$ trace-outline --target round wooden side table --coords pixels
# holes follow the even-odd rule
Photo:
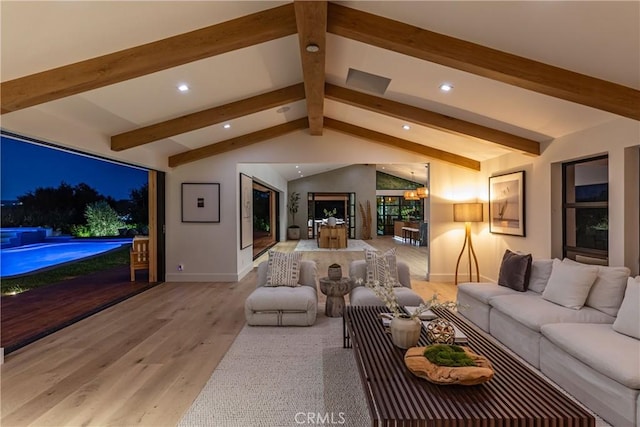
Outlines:
[[[319,279],[321,292],[327,296],[325,310],[325,314],[329,317],[342,317],[345,304],[344,296],[351,290],[351,280],[347,277],[343,277],[334,281],[328,277],[323,277]]]

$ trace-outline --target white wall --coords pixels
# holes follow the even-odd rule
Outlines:
[[[166,176],[167,194],[167,229],[166,240],[167,268],[166,281],[237,281],[252,269],[252,248],[239,249],[239,172],[245,173],[283,193],[280,200],[281,224],[281,239],[285,239],[287,189],[283,179],[271,168],[256,164],[281,163],[399,163],[428,162],[428,158],[376,144],[326,129],[323,136],[311,136],[305,131],[300,131],[234,151],[181,166],[168,171]],[[180,188],[182,182],[221,182],[221,222],[214,224],[200,224],[182,223],[180,217]],[[184,264],[184,271],[176,271],[179,264]],[[457,170],[464,170],[457,167],[447,167]]]
[[[636,247],[629,239],[638,239],[638,223],[634,224],[625,220],[625,209],[631,212],[627,216],[638,211],[637,188],[634,193],[636,198],[630,197],[625,198],[625,188],[635,184],[625,182],[625,168],[638,167],[637,163],[625,166],[625,149],[640,145],[640,123],[629,119],[619,118],[593,128],[558,138],[544,145],[542,154],[537,158],[518,154],[511,154],[482,163],[482,179],[486,184],[489,176],[525,169],[526,179],[526,237],[507,236],[488,233],[488,221],[476,240],[476,248],[481,247],[479,255],[481,274],[492,280],[497,280],[501,258],[506,248],[531,253],[534,257],[545,257],[560,256],[561,234],[561,212],[558,169],[563,162],[607,154],[609,159],[609,255],[610,265],[627,265],[634,274],[638,274],[638,254],[624,254]],[[628,261],[636,259],[635,266]],[[487,197],[485,189],[485,202]]]
[[[289,192],[298,191],[301,197],[299,210],[296,216],[296,225],[301,226],[301,239],[307,239],[308,203],[308,192],[317,192],[355,193],[356,209],[355,223],[356,227],[355,233],[357,239],[361,239],[363,222],[358,205],[361,204],[366,209],[366,202],[369,200],[372,218],[372,238],[376,237],[375,228],[376,224],[374,218],[376,206],[376,170],[375,165],[353,165],[347,167],[335,169],[331,171],[302,178],[289,182]]]

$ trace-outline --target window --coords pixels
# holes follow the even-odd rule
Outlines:
[[[423,207],[423,203],[422,199],[416,201],[406,200],[401,196],[377,196],[377,235],[394,235],[394,220],[415,221],[422,222],[424,218]]]
[[[583,256],[608,260],[608,157],[604,156],[563,164],[563,256],[573,259]]]

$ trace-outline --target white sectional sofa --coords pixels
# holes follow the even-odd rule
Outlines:
[[[490,334],[542,372],[613,426],[640,426],[640,290],[640,278],[628,278],[629,270],[624,267],[589,266],[569,260],[532,260],[528,288],[524,291],[493,283],[466,283],[458,285],[458,302],[465,306],[459,313]]]

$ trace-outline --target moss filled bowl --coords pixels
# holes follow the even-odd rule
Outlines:
[[[468,347],[452,345],[437,344],[432,346],[424,347],[413,347],[408,349],[404,357],[405,366],[415,375],[436,384],[449,384],[472,385],[480,384],[490,380],[494,376],[494,371],[489,360],[485,357],[472,352]]]

